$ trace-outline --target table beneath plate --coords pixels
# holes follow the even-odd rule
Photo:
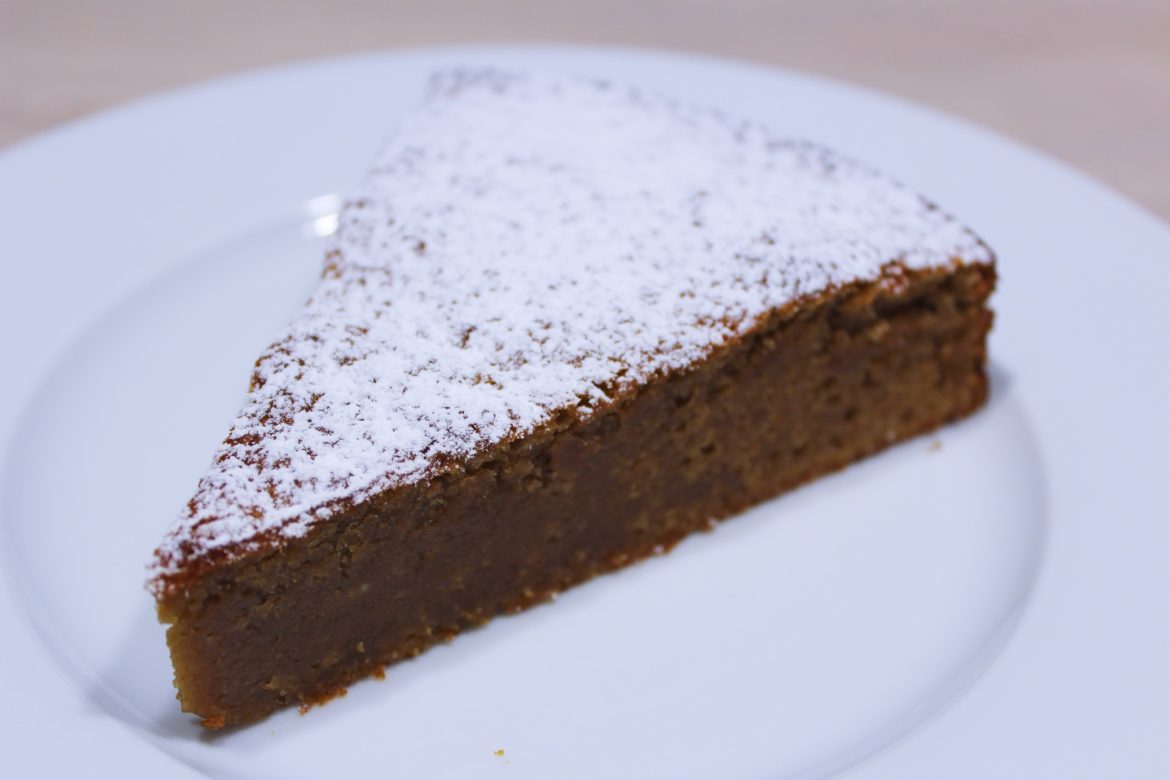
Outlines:
[[[128,0],[70,6],[42,0],[0,0],[0,149],[64,121],[142,95],[231,72],[294,60],[363,50],[488,41],[550,41],[645,46],[696,51],[818,73],[891,92],[979,122],[1064,159],[1170,219],[1170,3],[1159,0],[1024,0],[1009,4],[953,0],[831,0],[767,3],[756,0],[547,0],[539,4],[516,0],[482,3],[477,0],[340,0],[336,2],[258,0],[245,6],[226,0],[180,5]]]

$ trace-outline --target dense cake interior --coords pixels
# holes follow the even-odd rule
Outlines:
[[[160,600],[183,707],[214,727],[255,720],[286,704],[317,702],[363,676],[501,613],[519,610],[583,580],[668,548],[685,535],[874,451],[967,414],[986,397],[984,344],[992,316],[985,306],[995,275],[990,264],[917,271],[893,263],[875,281],[848,283],[798,307],[776,312],[728,340],[694,366],[673,368],[638,386],[607,387],[588,410],[567,403],[538,428],[491,451],[421,480],[387,489],[273,550],[227,562]]]

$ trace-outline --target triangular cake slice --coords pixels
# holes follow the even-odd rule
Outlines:
[[[586,579],[668,548],[685,535],[875,451],[969,413],[986,399],[985,339],[992,317],[985,304],[995,280],[993,254],[974,234],[938,208],[875,170],[809,143],[783,140],[757,125],[607,82],[457,70],[435,77],[424,105],[399,125],[343,212],[318,287],[300,315],[258,359],[243,407],[181,517],[157,551],[150,583],[167,631],[181,705],[212,727],[255,721],[285,704],[317,702],[370,673],[502,613],[522,609]]]

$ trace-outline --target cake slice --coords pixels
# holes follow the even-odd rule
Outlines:
[[[975,410],[986,399],[985,337],[993,317],[985,304],[995,282],[993,254],[974,234],[938,208],[875,170],[808,143],[783,140],[755,124],[606,82],[456,70],[434,78],[426,103],[399,125],[342,214],[318,286],[302,312],[258,359],[243,407],[180,518],[156,552],[150,582],[167,635],[181,705],[211,728],[254,721],[285,705],[322,701],[351,682],[502,613],[520,610],[584,580],[669,548],[685,535],[850,462]]]

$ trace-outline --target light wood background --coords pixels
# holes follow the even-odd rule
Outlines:
[[[824,74],[895,93],[980,122],[1072,163],[1170,219],[1170,0],[547,0],[202,0],[182,2],[175,0],[0,0],[0,149],[58,123],[151,92],[247,68],[310,57],[361,50],[476,41],[560,41],[665,47],[736,57]]]

